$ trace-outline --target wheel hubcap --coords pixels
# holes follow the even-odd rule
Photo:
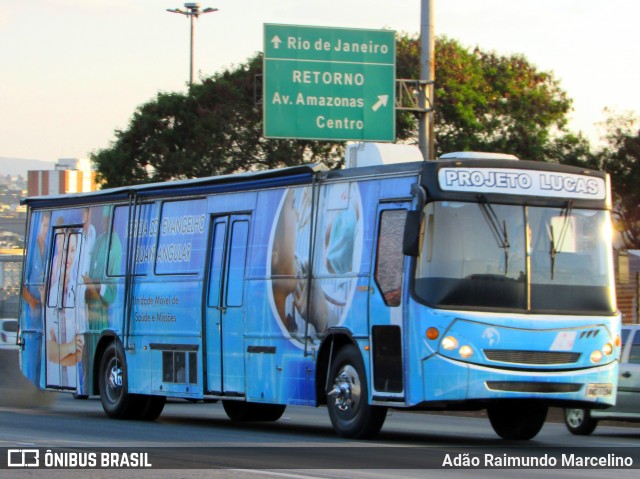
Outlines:
[[[110,361],[109,367],[107,369],[107,394],[111,402],[115,402],[119,397],[121,393],[122,387],[122,370],[116,357]]]
[[[328,397],[335,398],[335,404],[338,410],[344,412],[355,409],[361,401],[361,387],[358,375],[355,369],[350,365],[345,365],[338,373],[334,381],[333,389],[328,393]]]
[[[571,409],[566,411],[566,418],[567,422],[571,427],[576,428],[580,426],[584,421],[584,411],[581,409]]]

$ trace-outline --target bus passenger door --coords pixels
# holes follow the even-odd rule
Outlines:
[[[77,279],[82,235],[79,229],[58,229],[54,230],[54,238],[52,260],[49,270],[49,276],[47,284],[47,305],[45,313],[45,325],[46,383],[47,387],[57,387],[65,389],[75,389],[77,384],[78,364],[82,356],[82,342],[77,333],[76,316],[76,303],[83,304],[76,296],[77,288]]]
[[[235,396],[243,396],[245,391],[244,358],[244,327],[243,306],[244,276],[249,228],[249,215],[230,215],[216,217],[212,219],[211,240],[211,249],[207,295],[207,304],[205,318],[205,336],[206,340],[205,351],[207,386],[207,392]]]
[[[403,337],[404,277],[404,256],[402,247],[406,218],[409,204],[404,202],[380,203],[377,214],[377,228],[373,278],[370,290],[369,314],[372,349],[371,359],[372,373],[371,379],[373,396],[380,400],[398,400],[404,397],[403,358]]]

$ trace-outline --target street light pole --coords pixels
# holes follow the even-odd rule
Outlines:
[[[190,70],[189,85],[193,85],[194,71],[194,22],[201,14],[212,13],[218,11],[218,8],[205,8],[204,10],[200,10],[201,3],[185,3],[184,6],[186,10],[178,9],[180,8],[171,9],[167,9],[168,12],[181,14],[190,18]]]
[[[420,105],[424,112],[420,115],[419,122],[419,147],[425,160],[433,160],[435,156],[434,121],[434,99],[433,94],[434,90],[433,83],[435,79],[435,51],[434,28],[434,4],[435,0],[421,0],[421,28],[420,81],[422,89],[419,99]]]

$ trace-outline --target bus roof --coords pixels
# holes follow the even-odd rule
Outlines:
[[[40,207],[55,206],[123,200],[134,194],[141,197],[151,197],[164,195],[168,193],[180,195],[184,192],[189,194],[238,191],[254,188],[261,188],[310,183],[316,173],[327,169],[323,164],[307,164],[280,169],[257,171],[224,175],[190,179],[133,185],[88,192],[29,197],[22,200],[20,204],[26,204],[32,207]]]

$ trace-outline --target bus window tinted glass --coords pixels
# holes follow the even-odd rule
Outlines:
[[[58,304],[58,300],[59,282],[62,278],[64,251],[64,233],[57,233],[54,238],[53,253],[49,279],[49,288],[47,297],[48,297],[47,303],[49,307],[56,307]]]
[[[426,303],[446,307],[504,309],[543,312],[581,312],[585,314],[614,314],[615,300],[608,285],[613,272],[606,234],[610,234],[608,211],[572,210],[569,204],[564,208],[529,207],[480,203],[440,202],[427,205],[424,212],[425,227],[415,277],[415,294]]]
[[[385,302],[389,306],[399,306],[401,303],[401,298],[402,276],[404,257],[402,250],[402,242],[406,216],[406,210],[386,210],[381,213],[376,262],[375,276],[375,280],[380,290]]]
[[[226,306],[242,306],[244,279],[244,274],[246,259],[246,250],[248,234],[248,226],[250,224],[246,221],[234,221],[232,225],[230,247],[229,265]]]
[[[69,235],[67,242],[65,263],[64,268],[64,276],[62,296],[62,306],[65,308],[72,308],[75,306],[76,296],[76,283],[78,271],[80,250],[81,246],[81,235],[73,233]]]
[[[215,307],[220,306],[220,290],[222,283],[222,279],[224,252],[224,247],[226,239],[226,222],[222,219],[216,219],[214,224],[213,239],[209,280],[208,307]]]
[[[206,206],[206,199],[200,200],[168,202],[163,204],[159,230],[159,239],[156,254],[156,274],[162,275],[175,274],[194,274],[202,269],[205,259],[207,223]]]

